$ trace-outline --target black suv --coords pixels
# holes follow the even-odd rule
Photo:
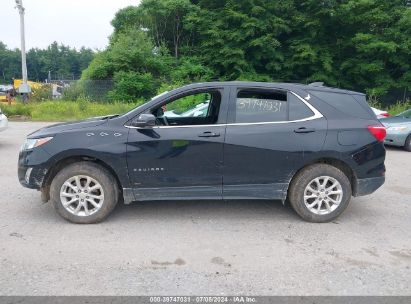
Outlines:
[[[237,82],[195,83],[160,95],[125,114],[90,119],[78,122],[59,124],[44,128],[29,135],[20,152],[18,174],[20,182],[25,187],[41,190],[43,201],[51,200],[58,213],[67,220],[77,223],[93,223],[103,220],[113,209],[119,200],[127,204],[134,201],[157,200],[234,199],[265,199],[287,201],[304,220],[315,222],[327,222],[341,214],[349,203],[351,196],[369,195],[384,183],[385,168],[384,129],[368,105],[364,94],[351,91],[325,87],[320,84],[309,85],[276,83]]]

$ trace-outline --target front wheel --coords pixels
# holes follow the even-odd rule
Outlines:
[[[347,207],[351,199],[352,194],[350,181],[344,173],[337,168],[327,164],[314,164],[304,169],[295,176],[290,186],[289,193],[289,200],[294,210],[306,221],[319,223],[331,221],[339,216]]]
[[[62,169],[54,178],[51,184],[50,193],[52,203],[58,214],[67,220],[74,223],[89,224],[99,222],[106,218],[116,205],[118,200],[118,189],[116,180],[106,169],[92,162],[79,162],[70,165]]]

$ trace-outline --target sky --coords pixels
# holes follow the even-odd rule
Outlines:
[[[22,0],[25,11],[26,47],[27,50],[34,47],[45,48],[54,41],[73,47],[80,48],[83,46],[94,49],[104,49],[108,44],[108,38],[113,30],[110,23],[116,12],[120,9],[130,5],[138,5],[139,0]],[[15,7],[15,0],[0,0],[0,18],[1,22],[0,33],[0,40],[10,48],[20,48],[20,33],[19,16],[18,11]]]

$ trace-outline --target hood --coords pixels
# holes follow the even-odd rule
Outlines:
[[[31,138],[35,138],[49,136],[60,133],[65,131],[86,128],[91,127],[95,127],[104,123],[107,122],[107,118],[109,118],[112,116],[103,116],[101,117],[96,117],[83,120],[79,121],[60,123],[48,126],[31,133],[26,137]]]
[[[380,121],[384,126],[388,126],[396,124],[404,124],[411,123],[411,119],[409,118],[399,117],[393,116],[395,117],[392,117],[380,119]]]

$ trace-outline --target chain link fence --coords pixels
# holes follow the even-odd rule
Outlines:
[[[58,89],[61,93],[60,98],[67,100],[75,100],[82,99],[99,102],[120,101],[122,100],[117,100],[113,90],[114,90],[114,84],[113,80],[78,80],[74,81],[66,80],[60,80],[58,81],[53,81],[53,83],[57,85]]]
[[[411,90],[410,90],[406,88],[397,88],[399,89],[394,89],[390,90],[384,95],[379,98],[381,104],[385,106],[394,104],[397,102],[406,102],[407,100],[411,100]]]

